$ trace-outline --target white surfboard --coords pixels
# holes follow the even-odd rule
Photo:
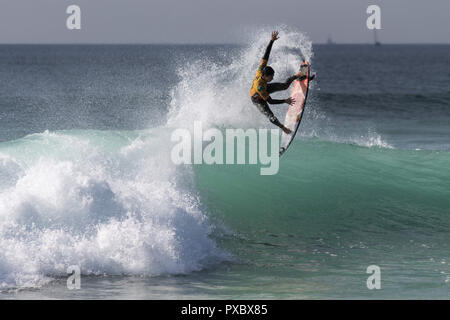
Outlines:
[[[290,134],[282,133],[281,143],[279,152],[280,156],[288,149],[296,134],[300,125],[301,121],[304,111],[309,87],[310,67],[308,62],[303,61],[300,70],[306,75],[305,79],[301,80],[294,80],[294,86],[292,90],[291,97],[295,99],[295,103],[288,108],[285,119],[284,126],[288,128],[292,131]]]

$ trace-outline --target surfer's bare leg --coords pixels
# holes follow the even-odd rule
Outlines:
[[[258,103],[254,102],[254,103],[262,113],[268,117],[270,122],[277,126],[287,134],[291,134],[291,130],[283,125],[277,118],[273,113],[269,107],[267,103]]]
[[[291,132],[293,131],[288,128],[284,126],[280,129],[282,129],[284,133],[289,134],[293,133]]]
[[[270,116],[269,119],[269,121],[279,127],[284,133],[289,134],[292,132],[289,128],[286,127],[282,124],[280,122],[275,116]]]

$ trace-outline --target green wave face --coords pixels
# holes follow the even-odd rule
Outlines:
[[[370,291],[365,288],[365,269],[372,264],[378,265],[392,276],[397,276],[397,287],[393,286],[390,297],[401,296],[402,281],[408,286],[410,270],[416,270],[414,276],[439,277],[438,283],[444,283],[447,276],[440,274],[443,265],[438,261],[449,257],[448,235],[450,230],[450,152],[441,151],[401,150],[310,140],[297,140],[280,162],[280,172],[273,176],[260,176],[258,166],[212,166],[202,165],[196,167],[198,187],[213,217],[232,229],[219,236],[225,248],[241,257],[249,266],[247,272],[248,281],[260,281],[261,277],[254,277],[254,268],[264,267],[265,276],[277,276],[288,288],[283,289],[285,293],[292,289],[297,291],[286,297],[298,297],[300,287],[306,296],[321,296],[320,285],[325,291],[333,287],[333,292],[349,292],[346,296],[364,297]],[[385,291],[381,298],[388,298]]]
[[[242,226],[244,221],[253,221],[258,216],[260,226],[270,226],[275,221],[282,224],[281,218],[295,217],[304,219],[301,225],[309,225],[303,232],[310,232],[315,225],[322,227],[328,225],[332,230],[335,226],[330,222],[345,218],[373,220],[390,211],[391,218],[414,213],[410,220],[418,219],[423,213],[423,218],[442,215],[448,208],[450,201],[448,194],[450,187],[450,153],[446,151],[399,150],[376,147],[367,148],[353,145],[311,140],[305,141],[296,140],[292,149],[280,161],[280,168],[278,174],[273,176],[260,176],[258,165],[235,165],[197,166],[197,175],[199,188],[204,191],[213,210],[222,213],[227,221],[239,221],[238,225]],[[285,227],[293,227],[289,221]],[[414,212],[407,208],[415,208]]]

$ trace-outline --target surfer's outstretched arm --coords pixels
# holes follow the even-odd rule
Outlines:
[[[272,99],[269,95],[269,97],[266,101],[271,104],[281,104],[283,103],[292,104],[296,101],[292,98],[282,99]]]
[[[269,97],[266,101],[270,104],[281,104],[287,102],[284,100],[276,99],[272,99],[269,95]]]
[[[275,41],[279,38],[278,35],[278,31],[274,31],[273,33],[272,31],[271,39],[266,49],[266,50],[262,59],[268,61],[269,57],[274,41]]]
[[[295,99],[291,98],[283,99],[273,99],[269,96],[267,100],[266,101],[270,104],[281,104],[286,103],[291,105],[292,104],[295,102]]]

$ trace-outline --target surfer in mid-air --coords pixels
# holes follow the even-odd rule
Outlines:
[[[271,49],[274,42],[279,39],[277,30],[272,33],[270,42],[266,49],[265,53],[262,59],[257,71],[251,87],[250,94],[252,102],[256,105],[261,112],[269,118],[270,122],[282,129],[286,134],[290,134],[291,130],[287,128],[281,123],[270,109],[268,104],[279,104],[286,103],[290,105],[294,104],[295,100],[290,97],[286,99],[272,99],[270,96],[271,93],[288,89],[291,83],[296,79],[303,80],[306,76],[301,71],[290,77],[283,83],[270,83],[273,79],[275,73],[274,69],[267,65]],[[314,74],[309,78],[310,82],[314,77]]]

